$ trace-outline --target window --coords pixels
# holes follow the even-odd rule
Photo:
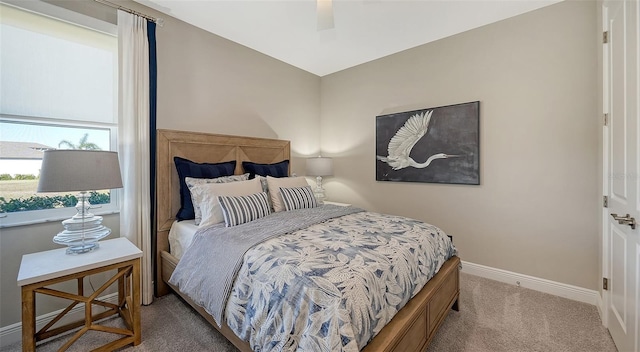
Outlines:
[[[0,227],[19,225],[65,218],[75,214],[75,194],[36,193],[43,151],[47,149],[86,149],[117,150],[117,30],[116,26],[41,2],[27,2],[38,9],[26,9],[0,3],[0,41],[2,45],[0,52]],[[91,202],[99,205],[92,213],[104,213],[118,211],[117,194],[108,190],[97,190]]]

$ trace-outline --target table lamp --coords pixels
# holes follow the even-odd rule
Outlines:
[[[333,176],[333,170],[332,159],[320,156],[312,158],[308,158],[306,162],[306,172],[307,176],[316,176],[316,187],[314,190],[314,194],[319,203],[323,202],[325,198],[324,189],[322,185],[322,176]]]
[[[86,253],[99,248],[98,241],[111,233],[110,229],[101,224],[103,219],[101,216],[96,216],[89,212],[90,206],[88,191],[123,188],[117,152],[107,151],[84,150],[46,150],[44,153],[37,192],[67,192],[78,191],[78,202],[75,207],[78,212],[72,218],[62,221],[64,230],[56,235],[53,239],[55,243],[68,246],[66,254],[79,254]]]

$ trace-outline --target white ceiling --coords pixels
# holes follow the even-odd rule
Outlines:
[[[558,0],[464,0],[333,0],[334,28],[318,31],[317,26],[316,0],[225,0],[134,0],[140,3],[213,33],[320,76],[329,74],[414,47],[562,1]]]

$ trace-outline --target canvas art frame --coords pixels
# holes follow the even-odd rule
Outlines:
[[[479,123],[480,101],[470,102],[376,116],[376,181],[413,182],[480,185],[480,153],[479,144],[480,138]]]

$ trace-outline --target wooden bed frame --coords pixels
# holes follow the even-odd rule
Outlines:
[[[174,155],[198,162],[219,162],[237,160],[235,174],[242,174],[242,161],[250,161],[260,163],[274,163],[290,158],[290,141],[165,130],[157,130],[157,203],[156,216],[157,220],[156,269],[155,285],[159,297],[173,290],[187,302],[240,350],[244,352],[252,351],[249,344],[239,339],[226,324],[219,328],[211,316],[201,307],[194,303],[190,298],[168,283],[170,277],[179,260],[169,253],[168,233],[180,206],[178,177],[173,160]],[[459,286],[459,272],[460,258],[454,256],[444,264],[440,270],[415,297],[410,300],[362,351],[423,351],[448,313],[451,308],[458,310]]]

